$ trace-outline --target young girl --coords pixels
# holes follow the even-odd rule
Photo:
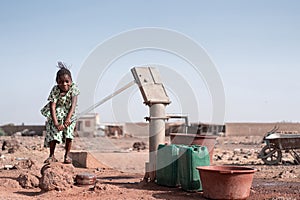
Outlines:
[[[77,105],[77,97],[79,94],[79,90],[76,85],[72,82],[72,78],[71,73],[67,68],[64,63],[58,61],[58,67],[60,68],[56,75],[56,80],[57,84],[52,89],[48,98],[48,104],[44,106],[41,112],[47,118],[46,127],[46,135],[44,143],[44,147],[50,147],[50,151],[49,158],[44,161],[45,163],[56,162],[58,161],[54,155],[56,144],[59,143],[65,142],[65,148],[64,163],[68,164],[73,162],[68,156],[70,151],[73,137],[73,133],[76,125],[75,112]]]

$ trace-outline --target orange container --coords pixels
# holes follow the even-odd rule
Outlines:
[[[198,166],[197,169],[198,169],[202,185],[204,197],[211,199],[246,199],[250,194],[250,189],[252,184],[254,172],[258,170],[251,168],[247,167],[235,166]]]

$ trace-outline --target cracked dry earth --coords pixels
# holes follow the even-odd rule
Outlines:
[[[62,145],[58,145],[56,152],[56,156],[59,160],[58,164],[64,171],[64,173],[72,177],[79,173],[86,172],[95,174],[97,179],[96,184],[92,187],[87,186],[81,187],[75,184],[61,185],[56,189],[46,192],[41,190],[38,186],[41,175],[41,169],[44,165],[43,162],[48,155],[48,149],[43,148],[43,137],[12,137],[4,136],[0,138],[0,145],[5,141],[17,141],[18,147],[12,151],[5,150],[1,151],[0,166],[0,199],[81,199],[173,199],[177,200],[186,199],[205,199],[202,192],[187,192],[179,188],[164,187],[153,183],[148,183],[142,182],[144,175],[145,162],[148,161],[148,150],[132,151],[133,142],[142,141],[148,145],[148,138],[136,138],[132,137],[114,138],[75,138],[72,150],[82,150],[90,152],[107,167],[93,169],[77,168],[71,165],[66,166],[62,163],[64,150]],[[283,153],[283,161],[278,165],[270,166],[266,165],[256,156],[262,147],[261,137],[218,137],[214,152],[214,159],[212,165],[235,165],[251,167],[257,169],[252,185],[250,195],[247,199],[254,200],[260,199],[275,200],[296,200],[300,199],[300,166],[293,163],[293,158],[288,154]]]

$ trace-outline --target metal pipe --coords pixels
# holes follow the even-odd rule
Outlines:
[[[76,119],[78,119],[84,115],[95,109],[97,107],[109,100],[115,96],[119,94],[132,86],[137,82],[134,81],[136,80],[132,81],[128,83],[124,86],[120,88],[111,94],[102,99],[102,100],[91,106],[82,112],[77,115]]]
[[[156,176],[155,174],[156,168],[156,163],[157,151],[159,144],[165,144],[165,123],[166,117],[165,108],[166,104],[153,104],[148,106],[150,106],[150,108],[149,137],[149,173],[150,179],[151,181],[155,180]]]

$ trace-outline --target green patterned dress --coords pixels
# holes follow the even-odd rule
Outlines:
[[[75,114],[77,109],[76,108],[71,118],[71,125],[70,125],[66,128],[64,130],[60,131],[55,127],[51,116],[50,109],[50,102],[52,102],[56,103],[56,114],[59,124],[63,124],[66,117],[72,104],[72,97],[77,96],[78,96],[80,92],[76,84],[72,83],[68,92],[63,96],[60,95],[60,90],[58,86],[57,85],[53,87],[48,98],[48,102],[41,110],[42,115],[46,117],[47,118],[46,125],[46,136],[44,141],[44,145],[45,147],[49,147],[49,142],[55,140],[59,143],[65,142],[65,138],[73,139],[73,135],[74,129],[76,125],[76,116]]]

